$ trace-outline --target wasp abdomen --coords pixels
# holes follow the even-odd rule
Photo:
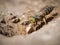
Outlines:
[[[47,15],[51,13],[53,11],[54,7],[55,6],[47,6],[42,10],[41,14],[42,12],[42,15]]]

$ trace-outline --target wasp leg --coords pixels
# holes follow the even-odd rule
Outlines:
[[[53,15],[51,15],[49,16],[48,17],[56,18],[57,17]]]
[[[51,17],[56,18],[56,16],[51,15]]]
[[[32,27],[34,28],[34,31],[36,31],[36,27]]]
[[[47,24],[46,19],[47,18],[43,18],[43,22],[46,24]]]
[[[59,13],[56,13],[52,14],[46,16],[45,15],[46,19],[53,17],[51,18],[56,18],[58,14]]]
[[[34,31],[36,31],[36,23],[31,23]]]
[[[35,32],[36,31],[38,30],[36,29],[38,26],[37,24],[34,28],[33,26]]]

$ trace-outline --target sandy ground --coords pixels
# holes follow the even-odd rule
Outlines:
[[[8,0],[6,3],[6,0],[1,1],[3,0],[0,1],[1,2],[0,5],[0,12],[1,14],[5,15],[9,15],[10,13],[14,13],[12,14],[20,16],[25,12],[26,12],[30,10],[34,10],[36,12],[40,10],[40,9],[46,5],[55,5],[56,7],[56,11],[54,12],[57,12],[59,16],[50,22],[46,25],[45,25],[39,30],[28,35],[23,36],[19,35],[18,35],[11,37],[6,37],[2,35],[0,35],[0,45],[60,45],[60,10],[59,3],[60,5],[60,0],[49,0],[51,1],[47,0]],[[3,12],[3,10],[4,10],[4,11]],[[1,12],[2,12],[3,13],[1,13]]]

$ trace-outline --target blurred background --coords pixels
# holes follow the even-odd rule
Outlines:
[[[55,8],[54,13],[57,12],[59,16],[50,22],[46,25],[45,25],[40,29],[39,30],[32,33],[28,35],[23,36],[25,35],[19,35],[20,32],[17,32],[17,35],[12,37],[7,37],[3,35],[0,34],[0,45],[60,45],[60,0],[0,0],[0,17],[2,20],[3,16],[1,15],[5,15],[5,19],[7,20],[12,16],[9,16],[11,12],[13,15],[16,15],[20,18],[23,14],[24,13],[29,12],[27,11],[33,10],[33,13],[31,11],[32,14],[36,12],[37,12],[43,8],[44,6],[48,5],[52,5],[56,6],[56,10]],[[17,27],[17,25],[13,24],[9,24],[15,26],[14,31],[18,30]],[[25,17],[27,16],[26,14]],[[11,22],[10,21],[10,23],[11,23]]]

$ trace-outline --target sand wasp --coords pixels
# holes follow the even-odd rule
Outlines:
[[[47,6],[45,7],[41,10],[41,11],[37,13],[33,16],[31,16],[29,20],[31,21],[29,22],[36,24],[34,26],[34,30],[38,30],[36,28],[43,25],[41,25],[44,21],[45,25],[47,23],[46,20],[46,16],[52,12],[54,8],[54,6]]]
[[[33,16],[31,16],[30,20],[32,23],[36,23],[38,21],[44,21],[46,25],[46,21],[45,16],[51,13],[54,8],[54,6],[47,6],[43,8],[42,11],[41,11],[37,13]]]

